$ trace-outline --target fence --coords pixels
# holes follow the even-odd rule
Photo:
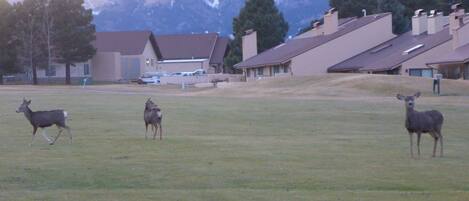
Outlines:
[[[243,77],[243,75],[233,74],[206,74],[208,75],[192,76],[179,76],[161,77],[160,80],[160,84],[166,85],[167,84],[175,84],[179,85],[183,84],[190,85],[202,83],[210,83],[216,80],[221,80],[231,82],[238,82],[242,81]]]

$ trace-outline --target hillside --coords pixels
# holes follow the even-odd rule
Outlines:
[[[410,94],[420,91],[427,96],[432,95],[432,79],[402,76],[373,75],[365,74],[328,74],[323,75],[300,77],[290,77],[259,80],[254,82],[242,83],[233,83],[221,84],[218,89],[208,90],[200,92],[195,92],[199,95],[222,96],[245,97],[274,97],[297,98],[320,97],[320,96],[333,97],[387,96],[395,96],[397,93]],[[442,85],[442,96],[469,96],[469,82],[458,80],[443,80]]]

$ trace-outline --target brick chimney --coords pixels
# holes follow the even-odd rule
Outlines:
[[[426,12],[422,9],[417,9],[419,10],[416,10],[414,15],[412,18],[412,35],[419,35],[427,31],[427,16]]]
[[[257,43],[257,32],[252,29],[250,29],[245,32],[246,33],[242,38],[242,53],[243,61],[255,56],[258,54]]]
[[[463,8],[461,4],[455,4],[451,6],[451,7],[453,11],[449,16],[449,25],[450,33],[453,34],[454,30],[459,29],[463,24],[463,19],[465,14],[465,10]]]
[[[434,34],[443,30],[445,23],[445,17],[443,16],[443,12],[440,12],[436,10],[432,10],[431,9],[430,14],[428,17],[428,34]]]
[[[462,7],[461,4],[454,4],[452,7],[453,11],[450,15],[449,20],[450,32],[453,36],[452,42],[453,44],[453,49],[456,49],[462,46],[469,44],[469,37],[467,37],[469,34],[469,26],[464,24],[464,21],[465,11]]]
[[[338,29],[339,24],[338,13],[337,9],[333,8],[331,8],[324,16],[324,34],[328,35],[334,33],[339,30]]]

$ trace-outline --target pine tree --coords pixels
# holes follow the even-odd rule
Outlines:
[[[83,7],[83,0],[51,0],[49,9],[50,15],[52,15],[54,19],[53,31],[52,38],[54,50],[54,55],[56,58],[58,63],[63,63],[66,67],[66,84],[71,84],[71,78],[70,71],[71,66],[75,66],[75,63],[87,61],[93,57],[96,51],[92,43],[95,39],[95,27],[92,23],[93,18],[92,11]]]
[[[397,34],[400,34],[405,32],[409,30],[410,26],[410,18],[406,17],[405,12],[407,11],[406,10],[405,6],[401,4],[398,0],[378,0],[377,3],[378,4],[377,9],[377,13],[390,12],[393,14],[393,32]]]
[[[0,0],[0,16],[2,16],[0,19],[0,84],[3,84],[2,76],[6,73],[14,72],[16,69],[16,56],[14,38],[14,30],[10,28],[13,27],[14,23],[13,12],[13,7],[5,0]]]
[[[234,40],[230,44],[231,49],[225,60],[225,66],[231,67],[242,60],[242,46],[241,48],[242,38],[247,30],[254,29],[258,35],[258,52],[260,53],[284,42],[288,29],[288,24],[285,20],[282,13],[278,9],[275,4],[274,0],[247,0],[244,7],[241,10],[238,16],[233,19]]]

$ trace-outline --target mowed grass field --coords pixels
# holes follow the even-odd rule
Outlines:
[[[432,97],[424,90],[424,96],[417,101],[417,110],[438,109],[444,113],[445,158],[431,158],[433,140],[427,135],[423,136],[422,157],[418,160],[409,158],[409,138],[404,126],[404,105],[393,96],[360,87],[355,96],[343,92],[354,91],[340,86],[329,86],[334,95],[313,93],[318,84],[323,80],[297,83],[301,92],[292,98],[293,89],[286,95],[241,97],[225,93],[233,89],[194,89],[184,92],[175,88],[126,86],[96,86],[85,89],[77,87],[62,87],[0,86],[0,200],[205,200],[280,200],[469,200],[469,97],[453,92],[451,96]],[[66,134],[62,135],[55,146],[49,146],[38,132],[34,146],[29,147],[32,129],[23,115],[14,113],[24,97],[32,99],[31,109],[36,110],[63,108],[69,112],[74,143],[70,146]],[[144,140],[143,105],[147,97],[152,97],[163,109],[164,141]],[[301,98],[307,84],[314,95]],[[49,136],[56,136],[56,127],[48,129]]]

